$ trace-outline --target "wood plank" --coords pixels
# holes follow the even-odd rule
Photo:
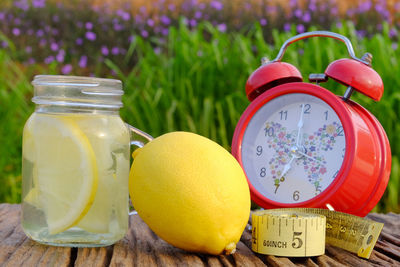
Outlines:
[[[42,245],[27,238],[20,224],[20,205],[1,204],[0,209],[0,265],[13,267],[18,266],[70,266],[70,254],[71,248],[54,247]]]
[[[369,260],[362,259],[353,254],[338,248],[327,245],[325,255],[317,257],[294,258],[280,257],[257,254],[251,251],[251,224],[247,226],[237,246],[237,251],[232,255],[227,255],[214,256],[183,251],[168,244],[156,236],[141,219],[138,215],[131,216],[129,230],[126,236],[114,245],[100,248],[70,248],[46,246],[35,242],[26,237],[20,225],[20,205],[0,204],[0,266],[116,266],[245,266],[307,266],[311,267],[320,266],[400,266],[400,215],[392,213],[386,214],[369,214],[368,218],[385,223],[382,233]]]

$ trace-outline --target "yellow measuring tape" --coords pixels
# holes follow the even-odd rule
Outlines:
[[[254,212],[252,216],[252,250],[262,254],[291,257],[317,256],[325,253],[325,243],[356,253],[359,256],[368,259],[373,249],[383,227],[383,223],[381,223],[344,213],[322,209],[306,208],[289,208],[285,209],[262,210]]]

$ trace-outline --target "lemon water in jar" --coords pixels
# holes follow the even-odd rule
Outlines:
[[[121,97],[123,93],[121,82],[117,80],[70,76],[58,76],[43,75],[35,77],[32,83],[34,87],[34,96],[32,100],[36,105],[35,111],[26,122],[23,133],[22,196],[22,226],[26,234],[32,239],[41,243],[62,246],[103,246],[113,244],[124,236],[128,228],[128,183],[130,159],[130,143],[140,144],[142,141],[131,141],[132,133],[138,133],[138,137],[143,136],[143,140],[151,138],[143,133],[124,123],[119,116],[119,108],[122,107]]]

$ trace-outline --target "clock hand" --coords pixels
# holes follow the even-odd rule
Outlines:
[[[302,108],[300,117],[299,121],[297,125],[298,129],[298,132],[296,142],[296,146],[299,147],[300,145],[300,136],[301,130],[304,124],[303,120],[304,112],[304,106],[306,105],[302,104]]]
[[[284,176],[285,176],[288,171],[290,170],[291,166],[291,165],[293,161],[296,158],[293,154],[289,162],[285,165],[281,175],[279,178],[280,179]]]
[[[295,152],[298,153],[300,155],[310,159],[314,161],[321,162],[322,164],[322,161],[318,159],[311,157],[308,155],[302,152],[298,151]]]
[[[297,147],[292,148],[286,145],[284,146],[289,149],[294,153],[298,155],[301,155],[296,157],[299,158],[301,157],[299,156],[303,156],[310,159],[315,161],[323,163],[322,162],[322,161],[318,159],[312,157],[303,152]]]

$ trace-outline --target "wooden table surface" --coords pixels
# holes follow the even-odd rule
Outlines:
[[[385,223],[382,233],[369,260],[362,259],[353,254],[340,249],[327,245],[325,255],[316,257],[296,258],[290,258],[260,255],[254,254],[249,247],[251,243],[251,231],[246,228],[238,245],[236,253],[228,256],[213,256],[187,252],[173,247],[157,237],[137,215],[131,216],[130,221],[130,229],[124,238],[112,246],[97,248],[73,248],[55,247],[38,244],[25,236],[20,225],[20,205],[0,204],[0,266],[88,266],[266,266],[394,266],[400,266],[400,215],[391,213],[387,214],[371,214],[367,216],[371,219]]]

